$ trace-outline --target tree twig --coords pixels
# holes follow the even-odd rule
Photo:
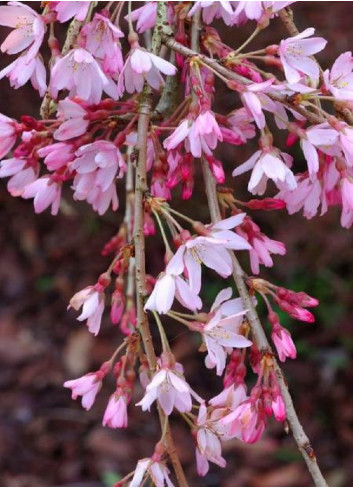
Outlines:
[[[144,216],[144,195],[147,190],[147,170],[146,166],[147,158],[147,143],[152,105],[150,89],[146,84],[139,103],[139,113],[137,133],[137,141],[138,159],[136,168],[135,187],[134,235],[135,253],[135,263],[137,314],[137,322],[141,335],[150,370],[154,372],[156,368],[156,357],[147,316],[144,310],[144,302],[147,294],[146,285],[145,252],[145,240],[143,232]],[[166,432],[165,440],[166,448],[175,472],[178,482],[181,487],[187,487],[188,485],[174,442],[168,420],[159,405],[158,410],[162,429],[166,426],[165,434]],[[152,39],[152,53],[158,54],[161,44],[161,36],[163,25],[167,17],[166,2],[159,1],[157,7],[157,20]]]
[[[287,413],[287,419],[292,431],[295,440],[316,486],[323,487],[328,485],[323,476],[317,463],[313,449],[307,436],[305,433],[297,415],[282,371],[273,357],[275,371],[286,407]],[[233,263],[233,277],[247,313],[247,317],[249,321],[254,339],[258,347],[263,353],[272,351],[261,323],[252,299],[249,294],[245,280],[245,274],[234,253],[230,251],[230,255]],[[216,184],[207,161],[202,160],[202,169],[206,193],[211,219],[213,223],[222,220],[218,198]],[[197,52],[199,43],[198,38],[200,27],[200,17],[194,14],[193,19],[191,38],[192,49]]]

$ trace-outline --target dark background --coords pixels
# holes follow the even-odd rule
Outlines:
[[[114,387],[112,379],[108,379],[91,412],[85,413],[79,403],[70,400],[70,392],[62,387],[64,381],[94,370],[110,356],[120,337],[118,328],[111,326],[106,318],[99,336],[94,339],[65,307],[73,293],[94,282],[110,261],[99,254],[103,245],[115,233],[123,215],[123,209],[99,219],[86,204],[73,205],[69,191],[66,195],[64,211],[54,218],[47,212],[38,216],[33,213],[32,201],[17,200],[8,195],[5,181],[0,181],[0,484],[6,486],[111,485],[134,468],[137,459],[150,455],[159,435],[159,425],[154,415],[143,414],[139,408],[129,408],[129,429],[113,431],[100,425],[107,400]],[[290,320],[283,314],[281,323],[291,330],[298,349],[298,360],[285,362],[284,368],[299,416],[313,444],[321,466],[331,485],[348,486],[353,485],[353,425],[352,372],[353,326],[352,287],[353,231],[339,228],[339,209],[331,209],[326,216],[308,221],[300,215],[288,216],[285,211],[268,213],[254,211],[251,215],[270,237],[284,241],[288,249],[286,257],[275,257],[275,269],[262,269],[262,277],[294,290],[304,290],[321,301],[315,312],[318,321],[312,325]],[[201,483],[195,473],[194,448],[188,429],[173,415],[172,424],[177,446],[191,484],[211,486],[296,486],[312,484],[291,436],[285,435],[280,423],[270,423],[261,441],[250,446],[235,440],[224,444],[224,453],[228,463],[225,471],[213,466]],[[319,58],[325,69],[340,53],[351,49],[353,38],[352,2],[297,2],[293,8],[299,30],[312,26],[330,42]],[[197,353],[197,339],[180,328],[170,325],[170,337],[178,359],[185,364],[187,380],[202,394],[209,398],[221,389],[220,383],[214,373],[203,368],[203,355]],[[39,98],[29,86],[15,92],[10,89],[6,79],[0,82],[0,112],[13,117],[28,114],[38,116]],[[254,141],[245,148],[224,146],[220,153],[228,173],[254,151]],[[196,203],[200,214],[193,216],[205,222],[209,220],[201,180],[197,179],[194,200],[181,204],[187,213],[195,213]],[[157,274],[162,268],[161,258],[163,250],[161,243],[151,240],[149,244],[148,271]],[[277,42],[285,32],[277,19],[252,47]],[[238,105],[237,96],[220,89],[216,108],[224,114]],[[206,274],[205,305],[210,304],[222,284],[215,275]],[[238,46],[252,29],[250,25],[242,29],[224,30],[226,43]],[[236,181],[238,196],[246,197],[247,176]],[[296,158],[295,168],[301,170],[305,165],[299,151],[293,148],[292,153]],[[1,68],[9,62],[9,56],[0,55]],[[133,404],[142,397],[139,387],[134,394]],[[276,144],[284,148],[282,135],[276,135]],[[248,269],[247,258],[242,254],[244,266]],[[1,41],[5,33],[3,28],[0,32]],[[176,190],[176,205],[180,206]]]

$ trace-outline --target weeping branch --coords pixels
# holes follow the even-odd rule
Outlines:
[[[303,457],[314,482],[317,487],[324,487],[328,485],[322,474],[317,462],[314,451],[306,434],[299,420],[290,394],[283,373],[274,357],[273,359],[274,367],[278,383],[280,386],[283,398],[286,406],[287,418],[290,427],[294,438]],[[245,280],[245,274],[234,253],[230,251],[233,265],[233,278],[247,312],[247,318],[250,324],[253,337],[260,351],[264,353],[272,352],[271,348],[251,297],[250,296]],[[214,223],[222,219],[217,193],[216,183],[206,160],[202,160],[202,169],[211,220]],[[197,55],[199,45],[200,17],[194,14],[193,18],[191,40],[192,51]],[[211,59],[213,69],[215,64]],[[172,48],[173,42],[168,45]]]

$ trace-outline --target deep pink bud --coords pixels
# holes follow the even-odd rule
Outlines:
[[[298,306],[294,306],[289,313],[291,317],[298,320],[311,323],[315,322],[315,318],[313,314],[305,309]]]
[[[113,292],[112,296],[111,305],[110,317],[113,324],[117,324],[120,322],[124,309],[125,306],[124,295],[122,291],[118,289],[117,289]]]
[[[315,307],[319,305],[319,301],[317,299],[310,296],[304,292],[299,292],[296,294],[300,304],[303,307]]]
[[[280,393],[276,395],[272,402],[272,406],[273,414],[276,420],[282,422],[286,419],[286,408],[282,397]]]
[[[256,210],[278,210],[286,208],[286,204],[283,200],[274,198],[265,198],[263,199],[253,199],[249,201],[246,203],[246,207]]]
[[[210,155],[209,157],[207,154],[206,159],[209,164],[212,173],[217,182],[217,183],[222,184],[225,182],[225,176],[223,166],[220,160],[216,159],[215,157]]]
[[[297,355],[296,348],[289,332],[278,324],[277,326],[273,328],[272,335],[271,334],[272,340],[275,345],[280,361],[284,362],[288,356],[290,359],[295,359]]]

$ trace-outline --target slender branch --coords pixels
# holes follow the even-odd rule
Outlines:
[[[127,241],[130,242],[133,238],[133,220],[135,196],[134,193],[134,173],[132,160],[133,146],[128,146],[126,154],[127,156],[126,188],[126,204],[124,220],[124,224],[126,228],[127,236]],[[135,283],[135,257],[130,257],[127,277],[126,292],[127,308],[134,307]]]
[[[172,76],[167,76],[165,84],[159,101],[156,107],[155,112],[162,115],[167,118],[175,111],[178,105],[178,89],[179,81],[178,76],[174,75]],[[169,60],[172,64],[175,64],[175,54],[172,50]]]
[[[317,463],[314,451],[306,434],[299,420],[282,371],[275,359],[273,359],[275,371],[286,407],[287,415],[287,419],[292,431],[293,436],[304,459],[315,484],[318,487],[324,487],[328,485],[323,476]],[[247,317],[251,326],[252,333],[255,341],[262,352],[271,352],[271,348],[262,326],[253,302],[250,296],[244,279],[245,275],[234,253],[230,252],[233,264],[233,277],[240,295],[244,303],[244,307],[248,310]],[[207,162],[203,162],[202,167],[204,180],[212,223],[221,220],[221,215],[217,197],[216,185],[212,174],[208,166]]]
[[[278,13],[279,17],[283,23],[289,34],[293,37],[299,34],[299,31],[296,26],[294,22],[293,13],[292,11],[289,7],[281,9]]]
[[[187,57],[197,57],[202,61],[204,65],[208,66],[215,71],[227,79],[236,81],[244,85],[252,84],[252,81],[232,71],[221,65],[219,61],[199,53],[179,43],[172,37],[167,34],[163,33],[162,38],[163,43],[171,49]],[[295,110],[309,120],[312,124],[319,124],[326,121],[324,118],[314,113],[309,111],[302,106],[291,102],[289,97],[271,93],[267,95],[273,100],[281,103],[287,107]]]
[[[294,407],[283,373],[274,358],[273,360],[276,376],[281,389],[282,395],[286,406],[288,422],[292,430],[293,436],[305,461],[316,486],[320,487],[327,486],[326,482],[317,463],[314,452],[299,420]],[[230,255],[233,263],[233,277],[236,285],[245,307],[248,310],[247,317],[249,321],[254,339],[261,352],[271,352],[271,347],[268,341],[252,299],[249,294],[245,280],[245,274],[234,253],[230,251]],[[222,219],[217,193],[216,184],[207,161],[202,160],[202,169],[207,199],[212,222],[216,222]],[[200,29],[200,19],[194,15],[193,19],[191,39],[193,51],[198,51],[198,40],[195,39]]]
[[[150,370],[153,372],[156,368],[156,357],[147,316],[144,310],[144,301],[147,294],[146,281],[145,256],[145,240],[143,232],[144,216],[144,195],[147,190],[147,143],[152,106],[151,91],[146,84],[139,103],[139,113],[137,133],[138,135],[137,140],[138,158],[136,170],[135,187],[134,237],[136,262],[136,280],[137,322],[141,335]],[[188,484],[175,447],[168,420],[159,405],[158,408],[161,426],[165,433],[165,440],[166,448],[175,472],[178,482],[181,487],[187,487]],[[159,1],[157,5],[157,19],[152,40],[152,53],[158,54],[161,44],[161,36],[163,25],[167,17],[167,4],[163,1]]]

